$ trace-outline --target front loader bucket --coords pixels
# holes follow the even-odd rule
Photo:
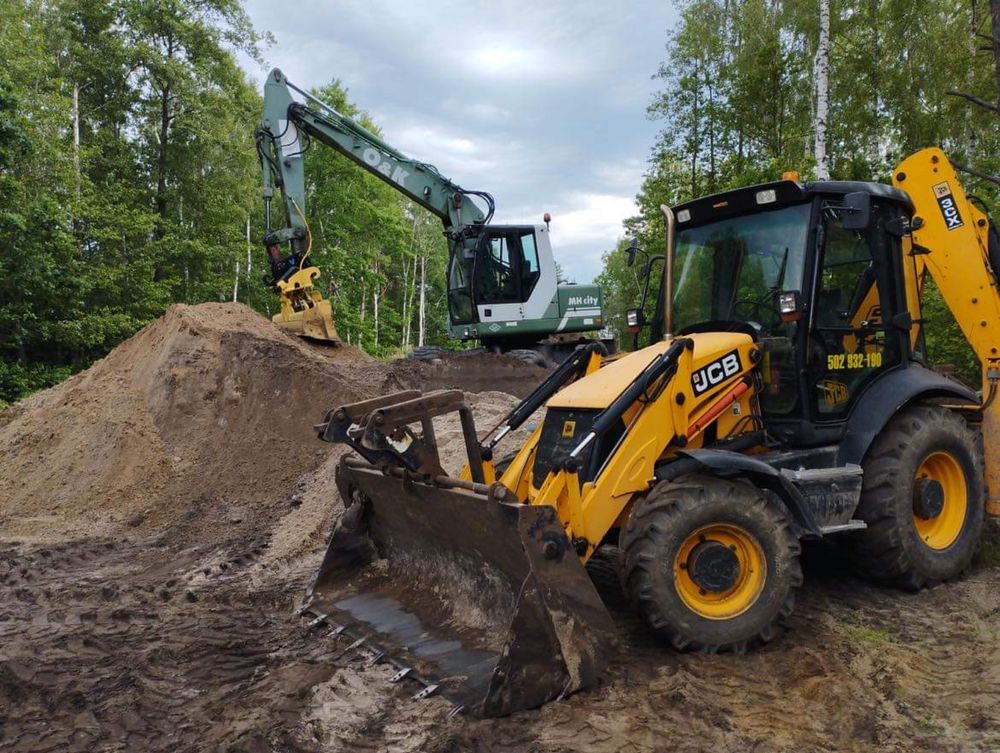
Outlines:
[[[615,644],[613,623],[568,539],[553,507],[505,503],[477,484],[442,478],[425,483],[398,469],[384,472],[357,457],[345,457],[338,468],[337,483],[348,509],[335,529],[311,590],[309,611],[340,625],[354,624],[363,636],[392,655],[395,666],[432,679],[424,683],[475,716],[500,716],[539,706],[554,698],[594,685]]]

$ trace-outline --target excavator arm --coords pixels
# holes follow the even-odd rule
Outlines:
[[[306,218],[306,189],[303,157],[310,138],[314,138],[345,156],[439,218],[454,244],[471,234],[465,229],[489,222],[494,200],[486,192],[465,190],[444,176],[432,165],[407,157],[358,123],[289,82],[280,69],[273,69],[265,83],[264,111],[262,121],[257,131],[257,143],[261,157],[264,199],[268,233],[265,243],[291,242],[293,251],[305,254],[309,233]],[[276,187],[279,191],[285,211],[285,228],[273,229],[271,205]],[[487,217],[474,202],[472,196],[480,197],[488,206]],[[293,91],[315,106],[294,100]]]
[[[495,351],[512,350],[536,358],[535,347],[553,357],[557,352],[570,353],[584,334],[603,326],[600,288],[592,285],[559,285],[548,233],[548,214],[543,225],[488,226],[495,210],[493,196],[483,191],[466,190],[441,174],[433,165],[408,157],[363,126],[288,81],[277,68],[266,79],[263,117],[255,135],[261,160],[267,229],[265,242],[272,267],[273,282],[282,293],[282,322],[294,328],[299,316],[319,294],[310,284],[320,270],[305,265],[313,241],[307,220],[307,196],[303,157],[312,139],[335,150],[441,220],[449,246],[448,286],[449,336],[461,340],[477,340]],[[272,211],[276,188],[283,207],[283,223],[275,222]]]

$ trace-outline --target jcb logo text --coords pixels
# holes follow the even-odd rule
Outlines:
[[[692,388],[695,396],[701,395],[708,390],[742,371],[742,366],[737,349],[729,353],[696,371],[692,378]]]

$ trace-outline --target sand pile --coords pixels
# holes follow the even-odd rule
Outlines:
[[[210,537],[219,523],[265,531],[306,493],[307,475],[330,476],[332,446],[319,442],[311,428],[329,408],[403,387],[477,389],[502,387],[525,394],[545,372],[507,358],[478,352],[432,365],[409,359],[380,363],[354,348],[314,346],[281,331],[241,304],[205,304],[197,306],[177,305],[89,369],[56,387],[26,399],[0,414],[0,536],[7,540],[52,541],[68,537],[112,535],[125,529],[154,531],[197,518],[199,526],[184,525],[184,536],[196,538],[205,526]],[[487,409],[491,419],[514,402],[505,395],[496,409]],[[322,483],[312,496],[329,490]]]

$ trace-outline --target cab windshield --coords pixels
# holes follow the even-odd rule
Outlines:
[[[811,206],[807,203],[749,215],[729,218],[678,232],[675,252],[674,331],[705,322],[732,321],[748,323],[764,337],[784,333],[778,306],[778,294],[783,291],[801,291]]]

